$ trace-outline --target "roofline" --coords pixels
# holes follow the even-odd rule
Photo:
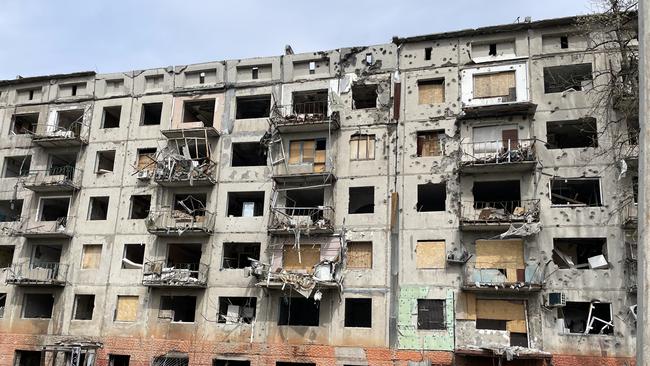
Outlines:
[[[30,83],[36,82],[47,81],[57,79],[74,78],[78,77],[95,76],[97,72],[93,71],[83,71],[79,72],[64,74],[57,74],[41,76],[28,77],[6,80],[0,80],[0,86],[15,85],[25,84]]]

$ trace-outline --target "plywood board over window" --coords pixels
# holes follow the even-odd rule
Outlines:
[[[300,246],[300,252],[291,245],[285,245],[283,249],[283,268],[286,270],[312,270],[313,267],[320,262],[320,245],[310,245],[304,244]]]
[[[521,301],[499,300],[476,299],[476,319],[497,320],[506,321],[506,330],[515,333],[527,333],[526,324],[526,319],[525,302]]]
[[[421,269],[440,269],[445,268],[446,258],[445,241],[418,241],[416,248],[416,268]]]
[[[444,130],[436,130],[434,131],[421,131],[417,133],[417,157],[441,156],[443,151],[443,144]]]
[[[481,269],[505,269],[508,282],[514,282],[523,281],[523,278],[518,278],[523,272],[525,268],[524,257],[524,250],[523,241],[519,239],[511,240],[476,240],[476,260],[475,267]]]
[[[137,311],[139,303],[139,299],[138,296],[118,296],[117,301],[115,316],[115,321],[132,322],[136,321],[137,317]]]
[[[478,74],[473,76],[473,98],[507,97],[511,95],[512,90],[516,88],[515,71],[509,71],[505,72],[502,72],[486,74]]]
[[[98,269],[100,265],[102,248],[102,245],[96,245],[84,245],[83,248],[82,260],[82,264],[81,269]]]
[[[347,269],[368,269],[372,268],[372,242],[351,242],[347,244]]]
[[[418,80],[418,104],[437,104],[444,103],[445,101],[444,79],[438,79],[434,80]]]
[[[356,134],[350,137],[350,160],[371,160],[375,159],[375,135],[368,135]]]

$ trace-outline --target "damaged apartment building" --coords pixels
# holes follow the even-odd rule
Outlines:
[[[606,357],[613,366],[632,363],[635,350],[636,296],[636,196],[638,156],[632,139],[626,156],[609,153],[613,132],[599,133],[606,119],[593,108],[591,90],[613,55],[586,51],[588,44],[572,17],[394,39],[388,44],[295,54],[289,45],[282,56],[222,61],[109,74],[84,72],[0,81],[0,300],[0,364],[18,366],[233,365],[237,366],[406,365],[579,365]],[[634,123],[619,128],[633,135]]]

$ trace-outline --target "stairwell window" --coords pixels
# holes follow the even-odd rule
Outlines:
[[[375,160],[375,135],[356,134],[351,136],[350,143],[350,160]]]

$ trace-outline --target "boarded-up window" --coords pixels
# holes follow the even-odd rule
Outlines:
[[[473,77],[474,84],[473,93],[473,97],[478,98],[505,97],[513,96],[512,100],[516,100],[516,88],[515,71],[506,71],[508,72],[503,72],[487,74],[478,74]]]
[[[283,268],[286,270],[311,270],[314,266],[320,262],[320,245],[310,245],[302,244],[299,251],[291,245],[285,245],[283,249]]]
[[[512,240],[476,240],[476,268],[483,269],[496,269],[505,270],[506,276],[508,282],[525,282],[524,273],[525,266],[524,261],[524,252],[523,241],[518,239]]]
[[[417,329],[427,330],[446,329],[445,318],[445,300],[419,299],[417,301]]]
[[[420,157],[437,156],[441,156],[443,151],[443,144],[444,130],[437,130],[433,131],[421,131],[417,133],[417,156]]]
[[[155,170],[156,166],[155,156],[156,152],[156,148],[147,148],[143,149],[138,149],[138,153],[136,165],[137,165],[137,170],[140,171],[146,170],[152,172]]]
[[[445,268],[446,258],[445,241],[418,241],[416,248],[416,268],[421,269],[432,269]]]
[[[319,162],[325,163],[325,145],[326,147],[325,139],[317,139],[315,140],[305,140],[291,141],[289,148],[289,163],[293,164]]]
[[[100,264],[102,248],[102,245],[83,245],[83,251],[81,269],[98,269]]]
[[[351,137],[350,142],[350,160],[374,160],[375,156],[375,135],[366,135],[356,134]]]
[[[372,268],[372,242],[351,242],[347,244],[347,269],[368,269]]]
[[[435,104],[444,103],[445,101],[444,79],[438,79],[434,80],[418,80],[418,104]]]
[[[496,321],[505,321],[505,330],[515,333],[527,333],[525,310],[525,303],[522,301],[500,300],[494,300],[476,299],[476,313],[477,323],[479,320]],[[483,322],[488,325],[495,322]]]
[[[132,322],[136,321],[137,317],[137,311],[139,303],[139,299],[138,296],[118,296],[115,314],[115,321],[128,322]]]

